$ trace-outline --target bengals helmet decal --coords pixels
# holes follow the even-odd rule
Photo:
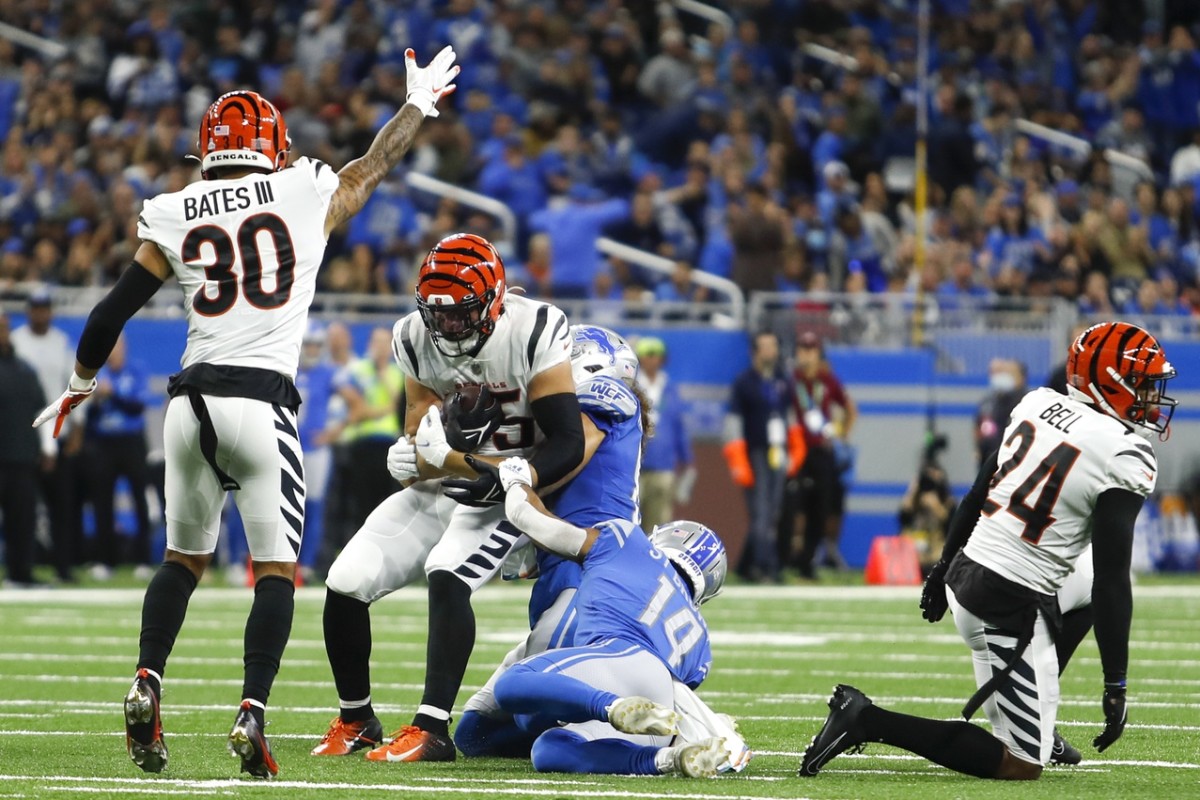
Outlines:
[[[224,94],[211,104],[201,120],[198,140],[202,177],[207,179],[209,171],[218,167],[246,167],[271,171],[279,171],[287,166],[291,141],[283,116],[270,101],[253,91],[241,90]]]
[[[1070,348],[1067,365],[1068,386],[1103,412],[1122,421],[1135,424],[1166,438],[1177,401],[1165,395],[1165,383],[1176,376],[1176,371],[1166,359],[1161,347],[1153,335],[1138,326],[1123,322],[1107,322],[1092,326],[1082,333]]]

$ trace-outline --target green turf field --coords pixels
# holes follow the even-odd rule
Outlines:
[[[952,718],[973,689],[968,658],[949,621],[931,627],[919,618],[916,590],[831,587],[732,588],[704,609],[714,635],[715,669],[700,693],[717,709],[737,716],[756,757],[745,773],[708,780],[538,776],[526,763],[485,760],[425,765],[373,764],[356,757],[320,760],[307,755],[333,714],[335,698],[321,640],[321,592],[311,588],[299,592],[295,628],[275,690],[268,731],[283,771],[271,784],[241,779],[224,745],[241,685],[242,632],[250,591],[200,587],[168,671],[163,716],[172,761],[162,776],[145,776],[128,761],[124,749],[120,705],[134,666],[141,594],[137,589],[0,591],[0,798],[178,796],[309,798],[374,797],[393,791],[398,797],[699,798],[1042,798],[1200,798],[1200,583],[1138,586],[1130,669],[1130,725],[1121,741],[1102,757],[1086,746],[1099,730],[1100,670],[1093,640],[1086,641],[1064,679],[1059,723],[1064,734],[1086,752],[1084,766],[1050,769],[1039,784],[1015,786],[961,777],[879,744],[859,756],[842,756],[813,780],[794,777],[800,754],[825,717],[825,701],[834,682],[850,681],[890,708]],[[375,606],[374,699],[387,728],[407,723],[421,692],[426,604],[421,590],[399,592]],[[460,702],[522,634],[525,596],[517,587],[501,586],[486,589],[476,600],[480,637]]]

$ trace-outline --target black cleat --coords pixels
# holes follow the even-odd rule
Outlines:
[[[124,712],[128,753],[132,761],[145,772],[160,773],[168,764],[168,751],[164,741],[160,715],[160,701],[151,684],[149,672],[145,669],[139,669],[133,683],[124,700]]]
[[[227,746],[231,754],[241,759],[241,771],[246,772],[255,777],[270,779],[279,773],[279,766],[273,757],[270,746],[257,720],[250,710],[252,704],[248,701],[244,701],[240,708],[233,727],[229,735]]]
[[[1060,765],[1078,765],[1082,760],[1081,752],[1063,738],[1056,726],[1053,736],[1053,743],[1051,752],[1050,763]]]
[[[867,738],[859,720],[860,713],[873,702],[861,692],[852,686],[839,684],[828,702],[830,712],[823,726],[804,753],[798,774],[802,777],[814,776],[832,759],[843,752],[854,748],[854,752],[861,752]]]

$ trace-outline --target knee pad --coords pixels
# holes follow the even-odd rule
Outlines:
[[[349,547],[340,554],[331,567],[325,582],[327,588],[333,592],[360,600],[366,603],[371,603],[377,598],[379,590],[376,584],[381,569],[382,555],[373,545],[364,549],[376,549],[377,559],[354,557],[360,554],[352,551]]]

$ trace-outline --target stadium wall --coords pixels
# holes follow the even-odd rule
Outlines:
[[[851,439],[857,450],[842,543],[843,553],[852,565],[862,566],[872,537],[897,531],[896,510],[907,485],[919,466],[930,418],[950,443],[940,457],[959,495],[967,489],[976,472],[973,438],[975,408],[987,389],[986,359],[966,359],[967,374],[943,375],[936,370],[933,352],[907,347],[887,348],[829,347],[827,357],[857,403],[861,414]],[[700,477],[691,505],[680,510],[680,516],[694,516],[722,531],[735,558],[745,534],[746,519],[739,492],[729,482],[720,453],[719,439],[727,389],[737,374],[748,366],[748,342],[745,332],[695,328],[647,328],[632,326],[619,328],[623,336],[653,335],[665,340],[669,355],[666,369],[678,384],[689,411]],[[1170,442],[1157,445],[1161,467],[1159,491],[1176,492],[1200,471],[1200,342],[1171,342],[1168,353],[1182,374],[1171,386],[1180,403]],[[183,319],[133,319],[126,328],[129,355],[147,366],[156,388],[165,391],[166,377],[177,370],[187,334]],[[1054,353],[1050,342],[1030,343],[1027,336],[1012,342],[1028,359],[1031,386],[1041,385]],[[163,391],[148,423],[151,450],[160,447]],[[351,323],[356,353],[364,350],[372,328],[381,323]],[[60,317],[55,322],[76,340],[85,321],[83,317]],[[993,335],[976,344],[990,352],[1003,348],[1004,338]],[[969,355],[972,343],[959,338],[954,346]],[[24,321],[14,313],[14,327]]]

